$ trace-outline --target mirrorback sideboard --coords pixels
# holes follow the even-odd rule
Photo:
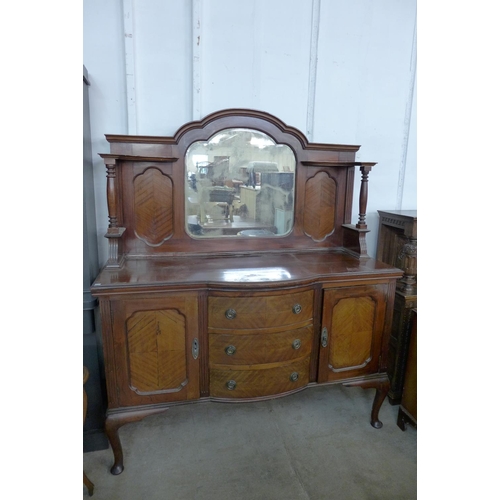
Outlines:
[[[102,155],[107,171],[109,260],[91,287],[100,307],[108,400],[106,431],[114,453],[113,475],[123,472],[124,461],[118,430],[123,425],[165,410],[169,406],[205,400],[228,402],[252,401],[284,396],[318,384],[338,383],[376,389],[370,420],[373,427],[380,428],[379,409],[388,392],[387,357],[396,282],[403,271],[369,257],[366,251],[368,176],[375,163],[356,162],[355,155],[360,146],[309,143],[303,133],[265,112],[230,108],[182,126],[173,137],[106,135],[111,151]],[[355,170],[361,171],[358,222],[351,224]]]

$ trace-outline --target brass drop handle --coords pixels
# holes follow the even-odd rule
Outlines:
[[[236,352],[236,347],[234,345],[230,345],[225,348],[225,353],[229,356],[231,356],[235,354]]]
[[[301,346],[301,340],[299,339],[295,339],[292,344],[292,348],[296,350],[298,350]]]
[[[293,313],[295,314],[299,314],[301,312],[302,308],[300,304],[295,304],[292,309]]]
[[[299,376],[298,372],[293,372],[290,376],[290,381],[294,382],[298,380]]]
[[[230,308],[231,309],[226,310],[225,313],[225,317],[230,320],[234,319],[236,316],[236,312],[235,310]]]
[[[229,390],[233,390],[235,389],[237,384],[236,383],[234,380],[229,380],[226,384],[227,389]]]

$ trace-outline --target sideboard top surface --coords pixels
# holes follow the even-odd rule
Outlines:
[[[120,269],[104,269],[97,278],[92,288],[93,295],[105,295],[109,293],[118,293],[144,287],[148,289],[162,287],[203,287],[207,286],[220,287],[249,287],[263,285],[267,288],[298,285],[322,279],[326,281],[333,280],[385,278],[401,277],[402,271],[371,258],[360,259],[341,251],[336,252],[270,253],[240,256],[236,255],[218,256],[198,258],[194,256],[184,256],[156,259],[127,259]]]

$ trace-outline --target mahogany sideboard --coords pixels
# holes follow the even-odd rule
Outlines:
[[[243,109],[222,110],[180,128],[173,137],[106,135],[111,151],[102,155],[107,169],[109,259],[92,286],[92,292],[99,300],[108,401],[106,430],[114,455],[113,475],[123,472],[123,454],[118,431],[121,426],[176,405],[205,400],[224,402],[254,401],[288,395],[318,384],[341,384],[376,389],[369,422],[380,429],[379,409],[388,392],[387,359],[396,285],[403,271],[368,256],[365,239],[368,229],[365,222],[368,193],[368,175],[375,163],[354,161],[359,146],[310,143],[301,132],[268,113]],[[354,178],[356,168],[360,169],[359,220],[351,224]]]

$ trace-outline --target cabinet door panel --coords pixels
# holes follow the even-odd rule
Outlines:
[[[174,296],[167,295],[160,298],[125,300],[116,301],[113,308],[113,323],[114,353],[118,379],[118,400],[120,406],[143,404],[150,404],[180,400],[199,398],[199,357],[194,357],[192,353],[193,340],[198,339],[198,299],[196,295],[184,295]]]
[[[185,340],[186,332],[185,317],[178,311],[173,308],[153,311],[138,311],[126,320],[126,328],[128,343],[128,355],[130,379],[130,385],[140,393],[145,393],[166,390],[180,390],[187,382],[186,344]]]
[[[325,290],[323,298],[323,309],[322,328],[328,336],[326,345],[322,345],[320,353],[320,361],[319,378],[320,382],[343,379],[366,374],[378,372],[381,343],[384,327],[386,300],[386,285],[375,286],[360,286]]]

